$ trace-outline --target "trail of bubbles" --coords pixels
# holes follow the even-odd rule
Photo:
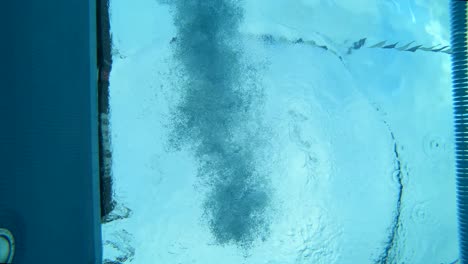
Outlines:
[[[255,75],[255,70],[244,62],[242,49],[237,37],[239,24],[242,19],[243,13],[238,1],[226,0],[175,0],[169,2],[174,9],[174,22],[178,34],[173,40],[175,58],[180,65],[181,98],[172,116],[172,145],[176,147],[186,146],[191,149],[200,163],[199,174],[208,190],[204,204],[205,216],[215,239],[221,245],[233,243],[244,248],[249,248],[258,237],[264,238],[268,232],[268,222],[267,211],[270,201],[270,193],[267,177],[258,170],[256,154],[262,145],[262,139],[258,136],[261,128],[253,122],[249,122],[254,116],[254,109],[261,100],[261,89],[252,81]]]

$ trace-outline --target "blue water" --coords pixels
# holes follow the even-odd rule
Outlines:
[[[218,0],[127,1],[113,0],[110,7],[114,62],[111,78],[111,122],[115,197],[119,205],[115,214],[125,214],[126,208],[131,210],[130,216],[103,225],[104,255],[108,261],[118,259],[125,263],[253,263],[257,264],[310,263],[450,263],[458,260],[451,100],[450,89],[450,50],[449,45],[448,6],[444,1],[400,1],[250,0],[240,1]],[[382,41],[387,41],[378,48],[369,48]]]

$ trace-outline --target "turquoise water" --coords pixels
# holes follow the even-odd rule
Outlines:
[[[118,259],[126,263],[253,263],[257,264],[310,263],[450,263],[458,260],[451,100],[448,4],[443,1],[390,1],[250,0],[134,1],[112,0],[110,6],[114,61],[110,79],[111,122],[115,195],[118,205],[116,213],[129,216],[103,225],[104,255],[108,260]]]

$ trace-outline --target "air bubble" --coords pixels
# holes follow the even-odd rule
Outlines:
[[[443,157],[446,152],[447,148],[447,146],[446,142],[444,138],[436,135],[429,134],[424,137],[423,142],[423,150],[426,156],[431,158],[434,159],[438,159],[442,157]]]
[[[426,221],[427,221],[427,211],[426,207],[427,207],[425,202],[419,202],[413,206],[411,213],[411,219],[416,223],[422,223]]]

